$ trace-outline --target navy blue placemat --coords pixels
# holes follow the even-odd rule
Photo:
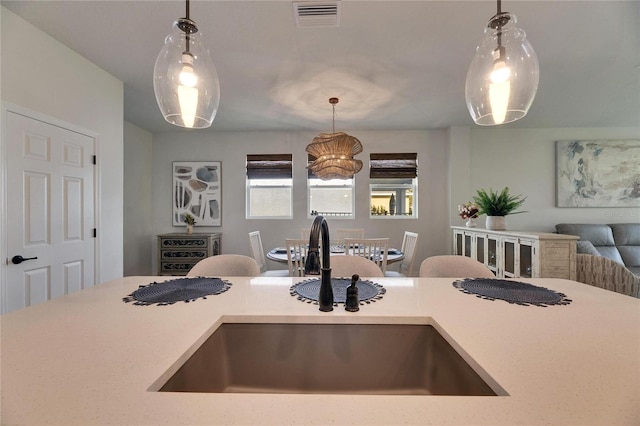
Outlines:
[[[468,294],[473,294],[480,298],[491,300],[501,299],[509,303],[527,306],[528,305],[533,305],[545,307],[551,305],[566,305],[570,303],[571,299],[566,298],[566,295],[549,289],[522,282],[499,279],[481,278],[468,278],[452,282],[453,286]]]
[[[309,303],[317,303],[321,282],[320,278],[316,278],[297,283],[290,287],[290,294],[302,301]],[[381,299],[387,290],[381,285],[367,280],[359,280],[356,284],[359,300],[361,304],[368,304]],[[334,305],[346,302],[346,289],[351,283],[351,278],[333,278],[331,279],[334,296]]]
[[[205,299],[209,295],[216,295],[225,292],[230,288],[232,284],[219,278],[199,277],[183,278],[162,282],[153,282],[147,285],[142,285],[136,290],[122,300],[127,303],[133,302],[134,305],[169,305],[180,301],[189,302],[201,298]]]

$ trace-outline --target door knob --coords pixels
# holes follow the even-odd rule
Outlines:
[[[19,264],[25,261],[30,260],[37,259],[37,257],[25,258],[24,257],[20,255],[13,256],[11,260],[13,264]]]

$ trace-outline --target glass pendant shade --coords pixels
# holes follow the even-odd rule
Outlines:
[[[156,100],[165,120],[174,125],[189,128],[205,128],[210,127],[218,109],[220,98],[220,87],[217,72],[208,50],[202,41],[202,37],[193,22],[184,17],[174,23],[172,33],[166,37],[164,45],[155,61],[153,82]]]
[[[505,12],[493,17],[485,29],[485,34],[476,49],[476,53],[469,68],[466,79],[465,92],[467,107],[475,123],[479,125],[497,125],[509,123],[523,118],[527,113],[535,97],[539,80],[539,66],[537,56],[524,31],[514,26],[517,21],[516,15]],[[495,25],[498,18],[503,25]]]

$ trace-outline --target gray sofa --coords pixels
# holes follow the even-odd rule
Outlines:
[[[577,244],[577,281],[593,285],[636,297],[640,297],[640,223],[610,224],[568,224],[564,223],[556,225],[556,232],[563,234],[578,235],[580,239]]]

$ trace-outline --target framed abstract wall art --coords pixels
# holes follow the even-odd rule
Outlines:
[[[640,207],[640,140],[569,140],[556,142],[557,202],[557,207]]]
[[[195,226],[221,226],[222,199],[221,194],[222,185],[221,180],[221,162],[210,161],[212,162],[172,162],[173,190],[173,226],[185,225],[185,214],[191,214],[195,219]]]

